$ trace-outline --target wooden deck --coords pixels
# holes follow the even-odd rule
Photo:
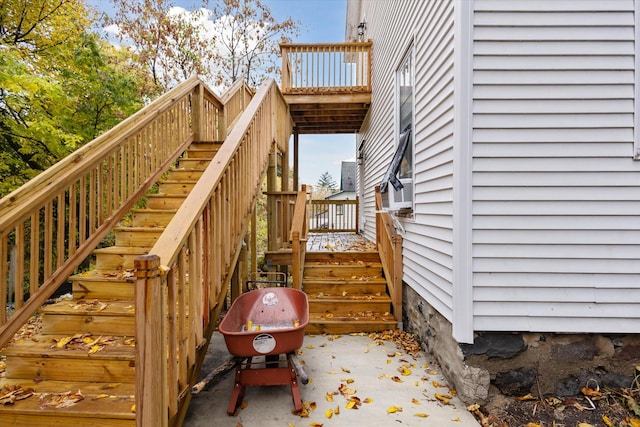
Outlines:
[[[369,241],[359,234],[346,232],[337,232],[335,233],[309,233],[307,241],[307,252],[355,252],[376,251],[376,246],[374,242]]]

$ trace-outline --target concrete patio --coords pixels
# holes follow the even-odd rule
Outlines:
[[[390,341],[376,341],[365,335],[352,335],[322,336],[306,336],[299,357],[310,380],[308,385],[299,385],[305,407],[310,409],[307,418],[295,414],[289,386],[248,387],[243,406],[234,417],[226,413],[233,386],[234,372],[227,372],[219,382],[210,384],[193,397],[184,427],[212,426],[230,427],[342,426],[385,426],[389,425],[418,426],[477,426],[478,422],[449,388],[438,367],[421,350],[413,357]],[[202,373],[202,378],[230,357],[221,335],[215,332]],[[363,402],[354,408],[348,409],[350,395]]]

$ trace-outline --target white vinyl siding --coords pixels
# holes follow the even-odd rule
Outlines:
[[[403,237],[403,249],[404,281],[448,319],[453,320],[453,108],[454,51],[453,22],[454,1],[433,1],[413,0],[400,2],[372,0],[363,0],[361,11],[367,22],[367,37],[373,40],[373,94],[372,105],[358,138],[365,139],[365,177],[360,177],[365,186],[364,208],[366,213],[365,235],[370,239],[375,239],[373,188],[380,183],[393,154],[395,143],[394,133],[400,131],[394,122],[395,88],[395,72],[402,63],[403,56],[413,41],[415,66],[414,147],[414,209],[412,219],[400,219],[407,233]]]
[[[588,1],[522,0],[474,0],[473,37],[473,233],[474,329],[479,330],[520,330],[566,332],[637,332],[640,328],[640,220],[640,164],[633,160],[635,93],[635,0]]]

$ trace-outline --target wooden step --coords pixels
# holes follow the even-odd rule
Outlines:
[[[132,226],[137,227],[166,227],[175,215],[178,209],[132,209]]]
[[[155,194],[146,195],[147,199],[146,207],[150,209],[156,209],[161,210],[170,209],[177,210],[182,204],[186,198],[186,195],[177,195]]]
[[[116,246],[128,246],[146,248],[150,248],[154,245],[164,230],[164,227],[120,227],[114,229]]]
[[[160,194],[171,195],[188,195],[193,188],[197,182],[196,180],[174,180],[167,179],[159,181],[159,190]]]
[[[351,316],[334,316],[328,317],[322,314],[310,314],[309,322],[305,329],[305,334],[341,334],[367,332],[375,332],[389,329],[393,329],[397,327],[397,322],[392,315],[381,313],[374,313],[362,313]]]
[[[133,300],[102,300],[77,300],[63,301],[40,308],[41,318],[41,330],[43,334],[52,335],[74,335],[78,333],[90,333],[95,336],[104,335],[111,335],[134,336],[135,332],[135,308]]]
[[[304,291],[311,296],[321,293],[327,295],[357,294],[367,294],[372,295],[381,294],[385,294],[387,290],[385,279],[379,277],[368,279],[357,278],[353,280],[349,279],[312,279],[308,278],[304,280],[303,285]]]
[[[382,277],[382,266],[380,262],[365,262],[333,263],[311,262],[305,261],[304,272],[304,277],[303,281],[308,278],[335,278],[356,279],[369,278],[371,279]]]
[[[78,348],[71,349],[59,348],[56,344],[56,339],[63,339],[66,335],[36,335],[18,345],[4,347],[3,352],[6,357],[6,377],[14,379],[44,379],[58,381],[82,381],[89,378],[93,381],[109,383],[120,382],[135,382],[135,346],[128,344],[125,337],[114,337],[116,344],[103,346],[100,351],[89,354],[90,350]],[[100,337],[92,336],[91,338],[97,339]]]
[[[214,149],[218,149],[223,145],[224,141],[194,141],[190,146],[190,148],[196,148],[213,150]]]
[[[72,293],[75,299],[102,299],[125,300],[133,300],[135,295],[135,275],[133,271],[127,270],[116,272],[109,270],[91,270],[70,277],[72,284]]]
[[[194,159],[206,159],[210,160],[214,157],[218,150],[217,147],[206,148],[208,147],[197,147],[192,145],[192,146],[188,148],[186,152],[187,158]]]
[[[5,386],[18,386],[24,389],[31,388],[36,394],[23,400],[17,401],[13,404],[0,407],[0,426],[27,426],[46,427],[54,425],[100,426],[109,427],[135,427],[135,415],[133,411],[135,387],[133,383],[106,383],[62,381],[33,381],[33,379],[0,379],[0,389]],[[61,409],[54,409],[46,406],[47,395],[67,393],[81,393],[85,398],[68,407]]]
[[[379,295],[347,295],[343,296],[308,295],[309,313],[326,314],[330,314],[336,316],[351,316],[356,313],[367,312],[373,312],[386,313],[391,310],[391,299],[387,294]]]
[[[178,161],[178,168],[183,169],[199,170],[201,171],[205,170],[208,165],[211,161],[209,159],[195,158],[179,158]]]
[[[192,169],[180,168],[176,168],[170,170],[167,175],[169,180],[198,180],[202,174],[204,170]]]
[[[110,247],[100,248],[93,251],[96,256],[95,268],[99,270],[119,270],[134,269],[134,259],[149,252],[146,248],[125,246],[112,246]]]
[[[356,262],[360,261],[365,262],[380,262],[380,258],[378,253],[374,251],[363,251],[359,252],[306,252],[305,259],[306,262],[336,262],[340,263],[345,262]]]

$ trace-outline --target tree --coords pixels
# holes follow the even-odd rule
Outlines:
[[[0,197],[15,189],[71,152],[141,106],[140,97],[138,91],[141,75],[132,72],[127,64],[131,62],[124,51],[115,57],[113,49],[87,31],[91,22],[91,12],[85,8],[83,0],[38,0],[27,2],[20,0],[0,0],[0,115]]]
[[[210,76],[210,63],[213,59],[214,53],[209,46],[212,38],[215,42],[215,34],[206,31],[204,23],[209,19],[204,8],[191,13],[183,9],[174,7],[170,0],[113,0],[116,10],[115,16],[107,19],[107,23],[117,25],[119,41],[132,45],[137,53],[137,61],[147,67],[159,92],[164,92],[184,80],[194,75]]]
[[[173,6],[172,0],[114,0],[117,14],[106,22],[117,26],[119,41],[132,44],[138,53],[138,61],[148,68],[160,91],[165,91],[185,79],[196,74],[222,91],[242,76],[249,84],[255,87],[267,76],[276,76],[279,70],[278,58],[279,43],[291,41],[290,37],[298,33],[298,23],[289,18],[279,23],[272,15],[268,7],[259,0],[214,0],[212,9],[203,8],[190,12]],[[203,0],[203,5],[208,6],[210,2]]]
[[[315,188],[313,194],[314,198],[319,199],[323,199],[327,196],[332,194],[336,192],[338,187],[335,181],[331,175],[327,170],[320,177],[317,184],[317,188]]]
[[[291,37],[299,34],[299,23],[289,17],[280,23],[276,20],[267,6],[259,0],[219,0],[213,9],[214,24],[213,29],[218,36],[215,40],[215,50],[217,54],[213,56],[214,82],[216,86],[228,87],[240,77],[244,77],[248,84],[255,87],[266,77],[277,75],[280,68],[278,58],[280,52],[279,43],[291,42]]]

